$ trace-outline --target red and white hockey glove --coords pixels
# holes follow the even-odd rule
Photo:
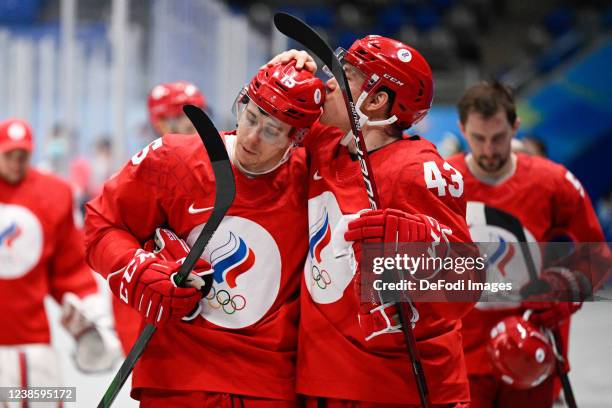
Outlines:
[[[99,373],[112,369],[115,361],[121,357],[121,347],[112,323],[110,312],[101,294],[97,293],[81,298],[70,292],[66,292],[62,298],[62,307],[61,324],[72,336],[75,340],[76,344],[72,357],[76,367],[84,373]]]
[[[177,262],[182,265],[191,249],[186,242],[177,236],[173,231],[163,228],[157,228],[156,233],[153,240],[148,241],[144,246],[145,250],[152,251],[164,260]],[[205,297],[212,288],[213,278],[213,271],[210,264],[203,259],[199,259],[196,264],[193,271],[187,278],[183,286],[188,287],[194,287],[202,292],[202,297]]]
[[[124,302],[139,312],[147,322],[161,327],[170,321],[190,320],[196,317],[200,310],[199,303],[202,297],[202,292],[198,289],[206,287],[202,278],[192,273],[186,283],[192,287],[178,287],[173,278],[180,268],[185,256],[174,260],[165,260],[164,257],[172,253],[169,247],[177,248],[174,244],[183,245],[173,238],[169,238],[173,233],[167,230],[157,229],[156,234],[156,239],[163,243],[164,247],[160,248],[158,253],[139,249],[125,268],[108,276],[108,280],[111,291]],[[201,272],[210,271],[210,266],[205,260],[199,260],[195,270]],[[154,245],[148,242],[145,247],[150,248]],[[188,253],[186,247],[181,253]],[[166,255],[162,254],[165,248]]]
[[[582,307],[582,300],[591,295],[591,286],[588,278],[581,273],[560,267],[552,267],[547,269],[542,273],[537,281],[528,283],[520,290],[525,299],[522,303],[522,307],[533,310],[530,320],[535,323],[548,328],[554,328]]]
[[[344,237],[346,241],[354,241],[353,248],[357,262],[361,262],[361,243],[380,243],[391,244],[415,242],[430,243],[435,242],[448,241],[447,236],[453,233],[451,229],[438,223],[434,218],[422,214],[412,215],[396,209],[386,209],[363,212],[360,217],[350,222]],[[366,340],[370,340],[379,335],[389,333],[396,333],[401,331],[398,315],[398,306],[392,303],[382,303],[370,284],[362,285],[361,267],[358,266],[354,282],[354,289],[360,300],[360,308],[358,314],[359,323]],[[409,317],[414,324],[418,319],[418,312],[411,303],[405,308],[410,311]],[[367,277],[363,281],[370,282],[371,278]]]
[[[420,242],[425,243],[447,241],[447,236],[452,234],[452,230],[444,225],[438,223],[436,219],[423,214],[414,215],[395,209],[385,209],[363,212],[360,217],[348,223],[348,229],[344,236],[346,241],[355,241],[354,248],[356,260],[360,262],[361,248],[361,243],[397,243]]]

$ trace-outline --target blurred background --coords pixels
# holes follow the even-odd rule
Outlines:
[[[287,11],[307,21],[333,45],[348,47],[357,38],[367,34],[381,34],[399,39],[418,49],[430,63],[434,72],[435,96],[431,112],[413,131],[435,142],[444,156],[466,147],[458,131],[455,104],[466,87],[482,79],[499,78],[517,91],[523,127],[520,132],[521,148],[563,163],[580,179],[591,196],[609,241],[612,237],[612,76],[609,66],[612,61],[612,4],[595,0],[494,1],[490,0],[256,0],[0,0],[0,118],[17,117],[28,120],[35,128],[35,164],[72,181],[80,203],[136,151],[156,137],[147,117],[146,96],[155,84],[186,79],[197,85],[204,93],[216,124],[221,129],[231,129],[235,124],[230,109],[238,91],[270,56],[289,47],[297,47],[274,29],[271,18],[276,11]],[[608,401],[590,406],[612,406],[609,375],[607,385],[599,387],[593,401]],[[589,323],[580,320],[579,312],[576,325],[587,327]]]
[[[34,157],[37,164],[83,184],[98,183],[155,136],[147,118],[146,95],[157,83],[181,80],[193,81],[204,93],[218,127],[228,129],[235,125],[230,108],[238,91],[271,55],[294,45],[272,27],[272,17],[275,11],[287,11],[305,20],[334,45],[348,47],[356,38],[371,33],[394,37],[420,49],[434,70],[435,96],[431,114],[413,130],[436,143],[444,155],[466,146],[459,135],[454,105],[465,88],[481,79],[500,78],[517,91],[523,125],[519,137],[526,138],[524,147],[563,163],[583,182],[598,209],[609,239],[612,235],[612,170],[606,159],[612,154],[612,77],[607,66],[612,59],[612,8],[607,1],[589,0],[494,1],[490,0],[256,0],[0,0],[0,117],[17,116],[33,124],[37,146]]]

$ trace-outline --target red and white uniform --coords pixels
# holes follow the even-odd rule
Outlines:
[[[50,332],[44,305],[44,297],[49,294],[60,304],[65,293],[71,292],[82,298],[98,291],[93,274],[85,262],[82,234],[75,228],[73,216],[73,200],[70,186],[55,176],[42,173],[34,169],[29,169],[24,179],[17,184],[9,184],[0,178],[0,296],[2,307],[0,315],[0,358],[3,362],[0,377],[3,386],[38,385],[57,385],[58,375],[53,352],[50,346]]]
[[[366,341],[358,323],[359,298],[353,287],[354,271],[346,257],[335,259],[330,239],[344,214],[356,213],[369,206],[359,164],[338,141],[344,135],[339,130],[315,124],[306,140],[306,146],[312,154],[310,170],[308,207],[310,230],[310,249],[304,269],[298,362],[297,392],[302,394],[338,399],[384,403],[419,404],[419,398],[402,333],[385,334]],[[394,208],[413,214],[427,214],[452,229],[451,241],[471,242],[465,220],[465,203],[460,193],[460,174],[445,166],[435,147],[429,142],[417,137],[399,140],[369,153],[382,208]],[[415,303],[419,318],[414,329],[433,404],[443,404],[469,400],[468,384],[461,344],[460,319],[474,304],[438,304]],[[447,189],[444,196],[438,195],[437,189],[428,189],[424,176],[424,162],[439,168],[447,184],[454,188],[452,196]]]
[[[446,160],[464,175],[465,195],[467,202],[467,218],[472,238],[475,242],[518,241],[509,232],[496,226],[487,225],[482,213],[484,206],[491,207],[509,214],[518,219],[522,225],[528,242],[544,242],[559,236],[566,236],[577,242],[603,242],[604,237],[588,196],[576,178],[565,167],[543,158],[517,153],[516,168],[513,175],[499,184],[495,185],[486,184],[474,176],[468,168],[464,154],[458,154]],[[467,368],[470,375],[493,375],[494,371],[486,351],[486,346],[491,328],[505,317],[519,313],[519,303],[488,304],[480,304],[464,318],[462,331]],[[523,276],[512,276],[513,284],[519,288],[530,280],[525,266],[517,269],[525,271]],[[532,254],[537,267],[541,264],[542,254],[534,254],[532,249]],[[532,396],[538,394],[537,388],[528,391]],[[518,390],[513,390],[508,395],[517,394]],[[511,257],[504,262],[515,262]],[[548,381],[540,386],[551,386]],[[517,253],[513,256],[522,259],[521,255]]]
[[[283,166],[268,174],[250,178],[235,169],[237,197],[202,255],[215,269],[213,289],[202,302],[202,314],[190,323],[171,324],[158,330],[145,350],[134,371],[132,395],[137,398],[143,388],[173,391],[203,391],[236,394],[289,401],[295,398],[295,363],[297,332],[299,275],[307,248],[306,191],[305,187],[306,167],[305,152],[298,148]],[[134,157],[119,173],[106,183],[102,195],[87,205],[87,259],[94,268],[105,276],[123,267],[137,248],[150,238],[159,225],[171,229],[191,246],[211,214],[215,193],[215,181],[210,162],[198,135],[167,135],[152,143]],[[233,151],[234,135],[227,133],[224,137],[229,152]]]

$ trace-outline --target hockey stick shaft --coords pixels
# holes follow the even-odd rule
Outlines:
[[[204,226],[176,276],[175,281],[179,287],[191,272],[233,201],[235,196],[235,182],[227,151],[219,133],[212,122],[202,110],[194,106],[188,105],[183,108],[188,117],[194,125],[205,147],[211,162],[216,182],[216,189],[214,206],[210,217]],[[147,324],[132,347],[97,407],[106,408],[110,407],[120,391],[156,330],[155,325]]]
[[[380,208],[380,200],[374,180],[372,167],[367,153],[367,149],[359,121],[359,117],[352,98],[348,81],[341,63],[328,44],[310,27],[306,23],[287,13],[278,13],[273,17],[276,28],[285,35],[293,39],[309,49],[322,60],[332,72],[338,83],[342,93],[355,142],[362,175],[371,209]],[[427,408],[431,405],[425,376],[416,345],[416,341],[409,316],[407,305],[399,302],[399,313],[402,330],[410,359],[422,406]]]

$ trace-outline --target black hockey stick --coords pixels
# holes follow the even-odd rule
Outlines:
[[[518,239],[527,267],[530,279],[530,283],[528,284],[529,294],[535,294],[542,293],[545,289],[538,277],[536,266],[529,248],[522,224],[517,218],[510,214],[493,207],[485,206],[485,218],[488,225],[493,225],[501,227],[509,231]],[[569,408],[577,408],[576,402],[572,387],[567,373],[564,368],[562,352],[563,348],[562,341],[559,329],[549,330],[555,353],[556,370],[561,382],[565,398]]]
[[[374,177],[357,112],[352,97],[347,79],[341,63],[331,48],[314,30],[301,20],[287,13],[276,13],[274,17],[275,26],[280,32],[298,42],[313,52],[331,71],[338,83],[342,93],[357,150],[357,154],[371,209],[376,209],[380,207],[380,201],[374,181]],[[409,316],[408,307],[405,302],[398,302],[399,317],[419,394],[421,405],[428,408],[431,404],[425,376],[416,345],[416,341]]]
[[[190,105],[185,105],[183,110],[195,127],[205,147],[212,165],[212,169],[215,176],[216,184],[215,200],[212,212],[177,274],[174,281],[180,286],[191,272],[232,203],[235,196],[235,184],[234,175],[227,151],[219,133],[210,119],[200,108]],[[115,399],[156,330],[155,325],[147,324],[141,333],[122,364],[99,404],[98,408],[109,408]]]

